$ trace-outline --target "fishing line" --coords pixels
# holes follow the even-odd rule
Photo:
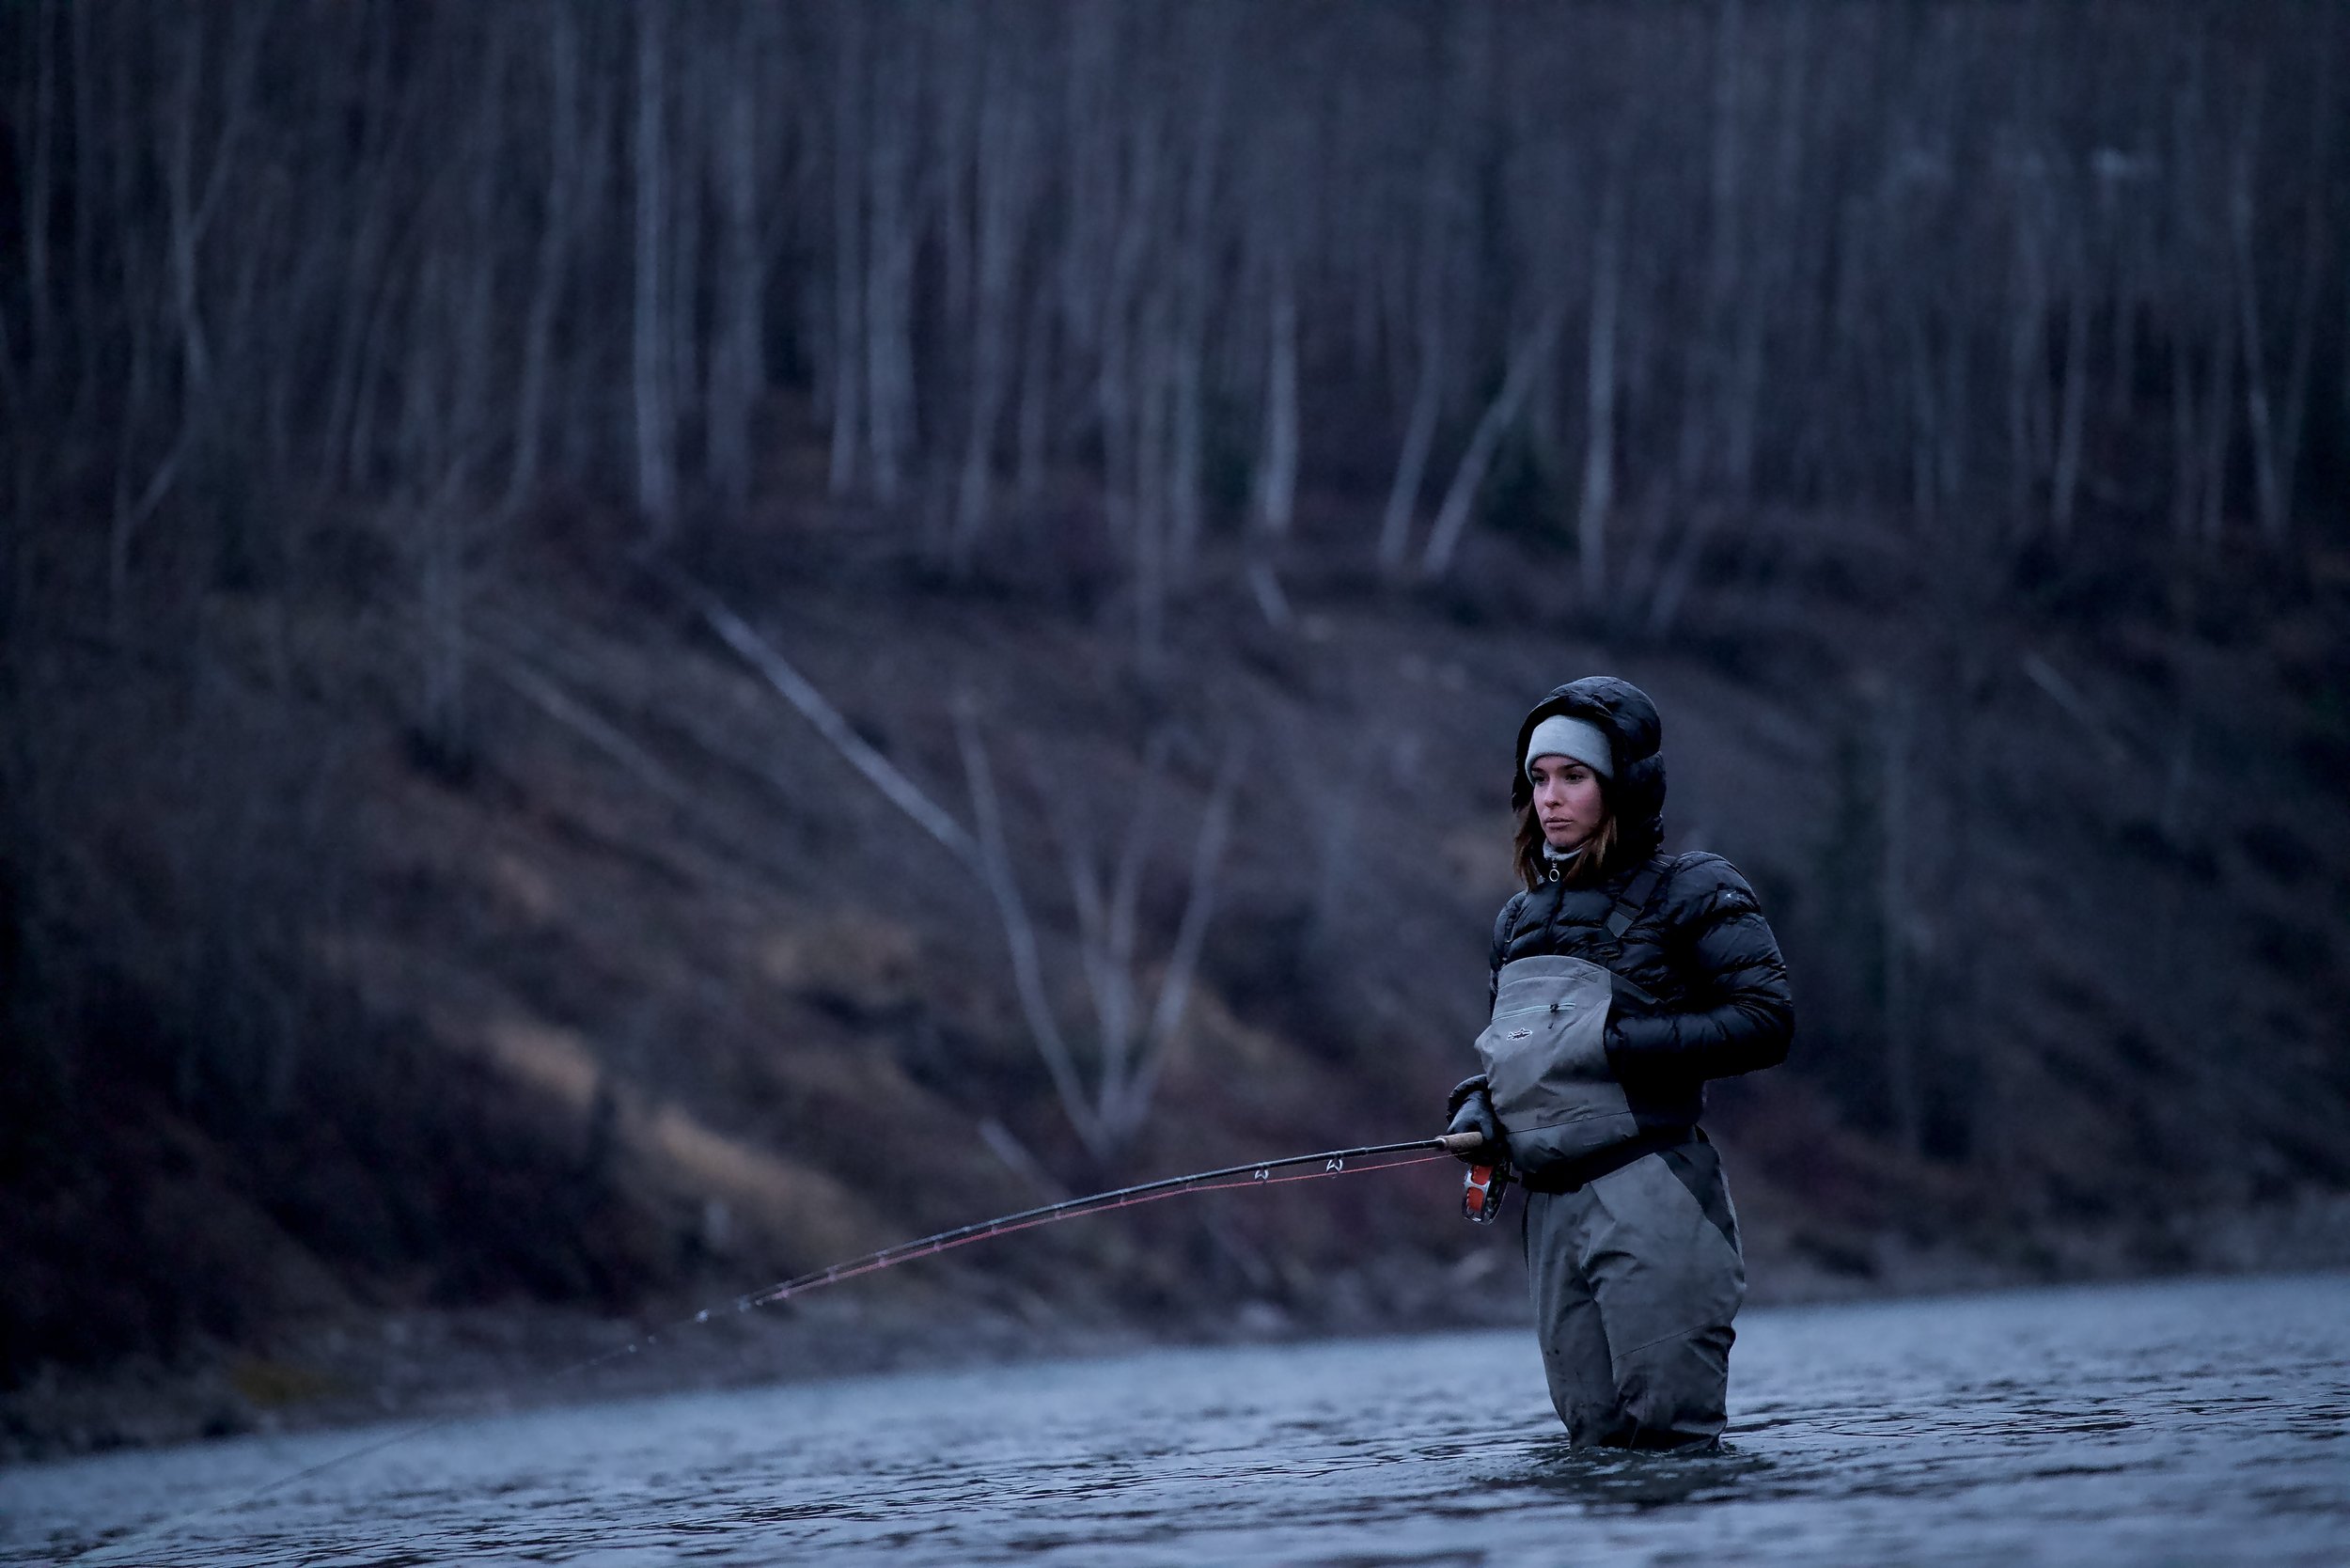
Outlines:
[[[1452,1151],[1478,1141],[1471,1134],[1336,1150],[1221,1168],[1074,1198],[943,1231],[783,1280],[736,1297],[728,1307],[702,1309],[618,1347],[527,1381],[539,1384],[560,1383],[662,1342],[663,1338],[725,1315],[744,1313],[847,1280],[997,1236],[1188,1194],[1309,1181],[1403,1168],[1452,1157]],[[474,1418],[478,1412],[454,1412],[424,1420],[369,1443],[274,1479],[233,1498],[180,1513],[70,1554],[70,1560],[123,1548],[195,1520],[240,1507],[302,1481]]]

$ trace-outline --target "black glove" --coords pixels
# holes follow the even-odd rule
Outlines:
[[[1448,1100],[1449,1123],[1447,1135],[1473,1132],[1479,1134],[1481,1143],[1465,1150],[1454,1150],[1455,1156],[1471,1165],[1492,1163],[1502,1156],[1501,1133],[1490,1096],[1487,1078],[1480,1074],[1465,1080],[1453,1089]]]

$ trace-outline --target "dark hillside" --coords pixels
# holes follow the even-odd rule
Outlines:
[[[680,547],[895,766],[967,821],[954,709],[1015,740],[995,762],[1060,1017],[1089,1024],[1052,798],[1104,854],[1164,752],[1139,913],[1144,996],[1183,915],[1186,856],[1225,742],[1248,746],[1195,992],[1147,1121],[1106,1159],[1075,1137],[1012,997],[1002,932],[979,882],[926,839],[680,603],[616,560],[586,560],[550,518],[535,563],[484,604],[476,747],[460,771],[417,750],[391,700],[399,634],[359,603],[307,604],[274,628],[248,596],[211,595],[221,702],[316,732],[332,770],[257,784],[240,748],[188,717],[107,757],[108,788],[59,786],[51,807],[89,843],[131,790],[170,789],[233,822],[256,787],[295,791],[319,837],[238,840],[239,874],[307,886],[286,929],[238,932],[223,956],[172,955],[153,931],[180,902],[227,898],[202,842],[113,839],[147,879],[131,907],[79,906],[92,947],[153,967],[83,977],[80,1046],[17,1111],[8,1321],[15,1366],[97,1364],[129,1348],[278,1342],[287,1324],[439,1305],[577,1303],[606,1310],[716,1294],[1053,1193],[1282,1151],[1425,1131],[1480,1021],[1484,935],[1505,883],[1505,742],[1528,698],[1571,672],[1612,667],[1648,685],[1668,714],[1671,843],[1729,854],[1762,889],[1798,977],[1803,1034],[1786,1071],[1716,1090],[1764,1295],[1965,1279],[2317,1261],[2342,1243],[2344,1059],[2328,1031],[2350,981],[2342,933],[2350,850],[2331,773],[2343,589],[2312,572],[2309,604],[2218,640],[2133,619],[2013,615],[1966,625],[1962,689],[1934,686],[1913,585],[1880,585],[1872,603],[1794,584],[1777,616],[1747,618],[1709,580],[1698,645],[1609,638],[1570,614],[1509,612],[1465,626],[1455,609],[1299,584],[1294,625],[1277,635],[1244,603],[1200,604],[1175,653],[1183,679],[1145,689],[1099,654],[1087,616],[1031,594],[951,592],[885,561],[810,568],[844,543],[820,527],[788,549],[706,533]],[[1045,1313],[1214,1326],[1247,1303],[1300,1325],[1439,1322],[1513,1309],[1514,1285],[1444,1283],[1494,1244],[1452,1216],[1449,1180],[1432,1175],[1099,1222],[970,1259]],[[234,965],[296,968],[306,1015],[189,1042],[163,1023],[194,1008],[252,1006]],[[180,695],[97,658],[55,671],[47,710],[117,701],[163,714]],[[1911,762],[1888,784],[1886,712],[1905,700]],[[1483,567],[1525,581],[1558,566],[1496,542]],[[1911,966],[1900,1044],[1888,1027],[1887,957]],[[1888,937],[1887,855],[1905,855],[1901,935]],[[1908,792],[1908,837],[1888,826],[1888,787]]]

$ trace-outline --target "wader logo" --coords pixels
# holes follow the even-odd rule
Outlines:
[[[1512,1030],[1509,1038],[1514,1040],[1528,1038],[1531,1031],[1527,1029]]]

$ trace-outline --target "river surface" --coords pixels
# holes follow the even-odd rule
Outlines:
[[[0,1471],[0,1560],[239,1564],[2350,1564],[2350,1275],[2073,1289],[1747,1312],[1733,1360],[1731,1451],[1707,1460],[1572,1453],[1559,1437],[1528,1335],[1501,1332],[1282,1346],[1163,1351],[1116,1358],[700,1393],[462,1420],[252,1497],[256,1489],[397,1430],[245,1438]]]

